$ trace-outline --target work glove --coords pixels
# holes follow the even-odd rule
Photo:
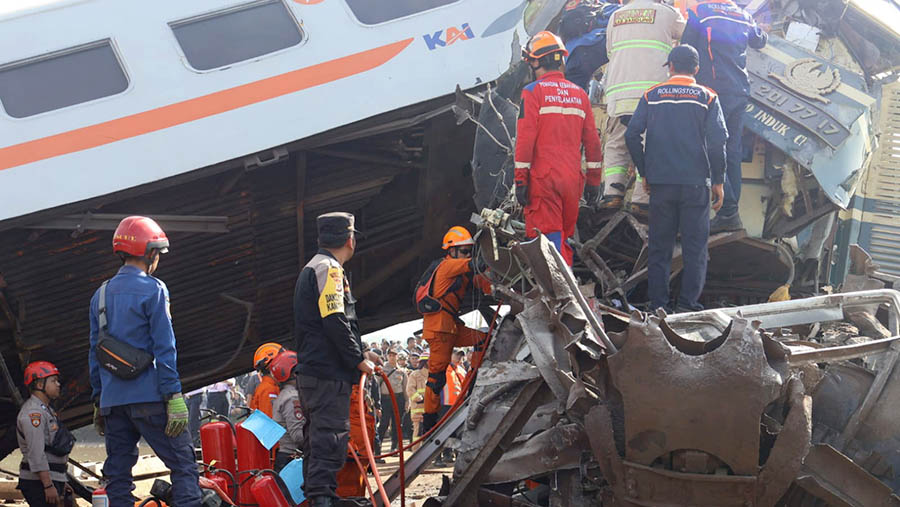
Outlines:
[[[93,411],[93,424],[95,429],[100,436],[105,436],[105,420],[101,413],[100,409],[99,404],[95,404]]]
[[[188,423],[188,408],[181,393],[176,393],[168,400],[166,409],[168,422],[165,431],[166,435],[170,437],[176,437],[184,431]]]
[[[602,189],[600,185],[586,185],[584,191],[584,197],[588,207],[594,207],[598,201],[600,197]]]

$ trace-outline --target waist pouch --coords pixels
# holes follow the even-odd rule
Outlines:
[[[96,349],[96,355],[99,365],[120,379],[131,380],[137,377],[147,369],[153,361],[153,355],[114,338],[108,334],[107,325],[105,297],[108,280],[101,285],[98,301],[98,309],[99,337]]]
[[[76,441],[76,439],[72,433],[64,426],[60,424],[58,429],[51,443],[45,445],[45,452],[60,457],[66,457],[72,450]]]

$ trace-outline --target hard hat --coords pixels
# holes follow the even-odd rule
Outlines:
[[[448,232],[444,235],[442,248],[446,250],[452,247],[464,246],[469,245],[475,245],[472,236],[466,228],[461,226],[454,226],[448,230]]]
[[[522,49],[523,59],[538,59],[551,54],[559,52],[564,56],[568,56],[568,53],[562,40],[555,34],[549,31],[541,31],[533,36]]]
[[[131,216],[123,219],[115,230],[113,241],[113,249],[115,253],[123,253],[137,257],[145,257],[151,249],[157,249],[162,253],[167,253],[169,245],[169,241],[165,233],[159,225],[151,218],[139,216]]]
[[[253,367],[256,369],[262,369],[267,368],[271,360],[277,356],[284,349],[279,343],[269,342],[258,347],[254,354],[253,363]]]
[[[44,379],[55,375],[59,375],[59,369],[53,364],[46,361],[36,361],[27,365],[24,372],[24,381],[26,386],[30,385],[33,381],[40,379]]]
[[[268,368],[274,380],[280,383],[287,381],[291,376],[293,369],[298,363],[297,355],[296,352],[284,349],[273,358],[269,363]]]

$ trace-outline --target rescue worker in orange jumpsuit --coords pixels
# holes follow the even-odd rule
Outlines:
[[[432,296],[441,303],[441,311],[423,315],[423,336],[430,346],[430,357],[428,363],[429,376],[425,393],[425,411],[423,417],[423,434],[431,429],[438,420],[438,413],[441,406],[441,392],[447,380],[446,373],[454,347],[480,346],[486,338],[486,333],[466,327],[459,317],[460,308],[470,284],[474,284],[485,293],[490,293],[491,287],[487,279],[480,275],[473,276],[472,256],[474,241],[468,230],[460,226],[454,226],[446,233],[443,240],[442,248],[447,251],[447,255],[435,269],[432,285]]]
[[[532,69],[537,80],[524,87],[517,125],[517,137],[515,151],[515,191],[517,200],[524,208],[527,237],[534,238],[540,231],[553,242],[569,265],[573,263],[573,252],[566,240],[574,235],[582,192],[589,205],[593,205],[600,197],[602,178],[602,152],[589,99],[584,89],[562,77],[563,58],[569,54],[559,36],[547,31],[542,31],[532,37],[523,49],[523,58]],[[585,148],[587,176],[582,172],[581,145]]]
[[[261,381],[249,403],[249,408],[253,410],[258,409],[269,417],[273,417],[273,403],[281,391],[276,381],[271,375],[268,368],[271,361],[280,353],[285,349],[279,344],[270,342],[262,345],[255,352],[253,361],[254,367],[260,375]]]

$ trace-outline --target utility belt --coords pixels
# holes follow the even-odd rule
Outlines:
[[[63,473],[63,474],[67,473],[67,463],[49,463],[49,467],[50,471],[54,472]],[[23,460],[20,464],[20,470],[31,471],[29,465],[27,461]]]

